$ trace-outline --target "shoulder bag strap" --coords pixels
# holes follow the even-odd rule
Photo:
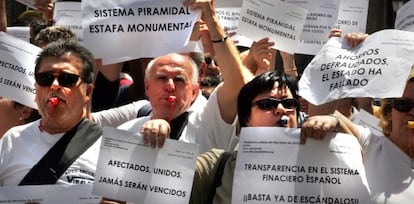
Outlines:
[[[84,119],[76,126],[64,134],[58,141],[28,173],[18,185],[31,185],[50,184],[54,184],[72,163],[92,145],[98,138],[102,136],[102,128],[97,124],[85,119]]]

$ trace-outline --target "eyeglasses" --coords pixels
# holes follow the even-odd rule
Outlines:
[[[255,102],[254,103],[259,109],[267,111],[275,109],[279,104],[280,102],[284,108],[291,109],[296,109],[294,108],[298,107],[298,102],[296,99],[292,98],[277,99],[273,98],[264,98],[266,99],[262,99]]]
[[[80,77],[79,75],[68,73],[62,72],[58,73],[50,72],[44,72],[40,73],[36,73],[35,76],[36,83],[41,86],[51,86],[56,77],[61,86],[70,88],[71,87],[75,86],[78,81]]]
[[[403,98],[399,98],[397,99],[393,99],[391,104],[393,108],[400,112],[409,112],[413,107],[414,109],[414,103],[411,99]]]
[[[211,65],[213,62],[215,66],[218,66],[217,62],[212,58],[212,57],[208,56],[204,58],[204,60],[207,65]]]

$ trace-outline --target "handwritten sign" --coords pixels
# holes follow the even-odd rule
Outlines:
[[[303,25],[306,18],[307,11],[305,9],[279,1],[273,1],[265,0],[261,1],[245,0],[242,7],[241,14],[241,19],[239,23],[238,33],[243,36],[251,39],[252,40],[259,40],[265,37],[269,37],[271,41],[276,42],[274,48],[290,53],[294,53],[296,45],[300,39],[300,35],[302,32]]]
[[[404,30],[414,32],[414,1],[409,1],[403,5],[397,12],[395,22],[395,29]]]
[[[0,32],[0,95],[13,100],[30,107],[37,109],[37,105],[34,101],[36,91],[34,85],[35,84],[34,73],[35,61],[40,50],[42,49],[27,42],[9,35],[3,32]]]
[[[104,127],[104,134],[97,169],[93,191],[94,194],[121,200],[130,201],[138,203],[188,203],[190,197],[195,167],[195,160],[198,153],[198,145],[168,139],[163,148],[155,149],[143,144],[141,138],[138,134],[122,130],[106,127]]]
[[[84,44],[97,58],[108,59],[115,59],[109,63],[117,63],[116,59],[127,60],[135,59],[143,57],[154,57],[171,52],[174,52],[185,46],[188,42],[195,23],[200,15],[200,10],[195,11],[183,6],[182,0],[169,0],[147,1],[143,0],[137,1],[133,0],[119,1],[103,0],[105,1],[86,0],[82,2],[83,21],[82,25],[84,32]]]
[[[299,145],[299,139],[300,129],[269,127],[243,128],[241,132],[239,151],[237,157],[233,186],[232,203],[368,203],[369,196],[359,143],[354,136],[343,134],[329,135],[323,141],[308,139],[305,145]]]
[[[371,35],[358,47],[351,49],[338,38],[332,38],[327,43],[307,66],[299,82],[299,94],[311,103],[318,105],[338,99],[350,97],[370,97],[374,98],[393,97],[400,97],[404,89],[406,80],[412,65],[414,56],[414,32],[395,30],[382,30]]]

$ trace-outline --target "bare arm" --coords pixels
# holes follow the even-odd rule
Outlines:
[[[7,32],[7,19],[6,4],[6,0],[0,0],[0,31]]]
[[[206,0],[186,0],[183,4],[192,8],[201,7],[202,9],[202,20],[204,20],[208,28],[210,38],[214,49],[215,55],[223,77],[223,83],[218,88],[218,101],[222,119],[228,123],[233,122],[237,112],[237,107],[236,107],[239,90],[243,87],[246,82],[251,79],[252,75],[243,65],[238,51],[233,42],[229,39],[225,39],[226,34],[215,13],[214,1]]]
[[[295,77],[295,78],[299,76],[298,75],[297,68],[295,63],[294,54],[291,54],[281,51],[280,52],[283,62],[283,69],[285,74]]]

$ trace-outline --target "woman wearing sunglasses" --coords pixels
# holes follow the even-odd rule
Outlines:
[[[364,148],[364,161],[368,183],[371,190],[371,197],[372,203],[412,203],[414,195],[414,184],[412,184],[414,176],[414,111],[414,70],[412,70],[408,78],[403,95],[399,98],[389,98],[381,100],[380,117],[380,123],[383,135],[371,135],[359,138],[361,143]]]
[[[245,85],[241,90],[238,97],[237,112],[238,110],[238,119],[240,127],[275,127],[298,128],[298,117],[299,105],[297,92],[298,90],[295,78],[277,71],[269,71],[259,75]],[[233,176],[238,150],[237,149],[224,161],[221,156],[223,151],[215,149],[198,156],[191,198],[189,203],[224,203],[231,203]],[[321,115],[309,117],[302,126],[301,131],[301,137],[324,138],[327,133],[331,131],[339,131],[351,134],[359,134],[360,129],[351,123],[347,118],[336,111],[333,115]],[[216,178],[221,170],[222,176],[217,177],[221,185],[216,185]]]

